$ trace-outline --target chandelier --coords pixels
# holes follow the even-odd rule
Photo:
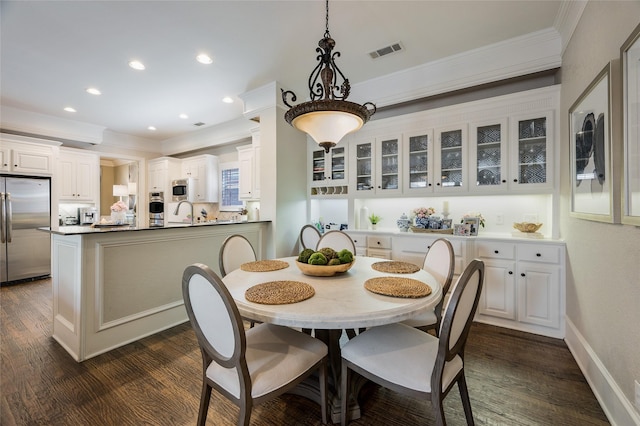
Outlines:
[[[311,100],[294,106],[290,105],[286,97],[291,95],[291,101],[295,102],[297,98],[294,92],[281,89],[283,102],[289,108],[284,117],[289,124],[311,136],[327,152],[341,140],[345,135],[358,130],[365,124],[376,111],[376,107],[373,103],[369,102],[362,105],[346,100],[350,93],[350,84],[348,80],[336,65],[334,59],[340,56],[339,52],[332,53],[335,43],[329,32],[329,6],[326,0],[326,30],[316,49],[318,64],[309,75],[309,91]],[[343,82],[338,85],[338,76]]]

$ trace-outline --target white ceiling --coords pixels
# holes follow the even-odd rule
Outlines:
[[[316,63],[315,49],[325,30],[325,2],[319,0],[273,1],[1,1],[1,15],[1,105],[102,126],[112,131],[150,139],[162,140],[241,117],[243,105],[237,96],[276,80],[296,92],[300,102],[308,96],[307,80]],[[334,0],[330,2],[329,29],[341,56],[335,60],[352,85],[500,41],[554,27],[562,2],[558,0],[466,1],[354,1]],[[404,51],[374,60],[367,53],[396,42],[402,42]],[[195,56],[203,51],[214,57],[213,65],[203,65],[195,62]],[[146,71],[133,71],[126,63],[137,58],[146,64]],[[89,95],[84,90],[91,86],[101,89],[102,96]],[[236,102],[227,105],[220,100],[230,95]],[[75,107],[76,113],[62,111],[65,106]],[[189,114],[188,120],[177,118],[180,113]],[[158,128],[154,133],[146,129],[150,124]],[[202,128],[193,125],[197,122],[206,123]]]

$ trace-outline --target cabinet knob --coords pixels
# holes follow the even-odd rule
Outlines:
[[[429,187],[433,185],[431,184],[430,182],[428,185]]]
[[[507,182],[506,179],[504,179],[500,182],[505,183]]]
[[[499,250],[494,250],[494,253],[497,254],[499,253]]]
[[[516,183],[518,182],[518,179],[516,179],[512,180]]]
[[[542,256],[541,253],[536,253],[537,258],[538,257],[541,257]]]
[[[379,184],[378,189],[381,189],[381,186]]]
[[[359,241],[355,239],[354,238],[354,243],[357,243]]]
[[[440,186],[440,185],[439,181],[436,185],[439,186]]]
[[[378,245],[380,245],[380,241],[379,241],[375,243]]]
[[[521,276],[524,277],[526,276],[525,273],[521,273]]]
[[[430,245],[426,247],[429,249],[432,247]]]
[[[513,271],[508,271],[508,274],[511,275],[513,274]]]

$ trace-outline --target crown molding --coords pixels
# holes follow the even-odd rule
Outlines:
[[[561,46],[560,35],[554,27],[479,48],[364,82],[353,85],[352,95],[365,96],[379,107],[400,103],[492,82],[560,67],[561,63]],[[365,102],[363,98],[354,100],[354,102]]]
[[[560,35],[561,39],[561,54],[563,54],[575,30],[589,0],[566,0],[562,2],[554,23],[554,26]]]

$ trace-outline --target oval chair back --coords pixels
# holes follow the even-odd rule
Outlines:
[[[221,247],[219,255],[219,267],[222,278],[230,272],[238,268],[244,263],[255,261],[257,260],[256,254],[250,242],[242,235],[235,234],[226,238]]]

